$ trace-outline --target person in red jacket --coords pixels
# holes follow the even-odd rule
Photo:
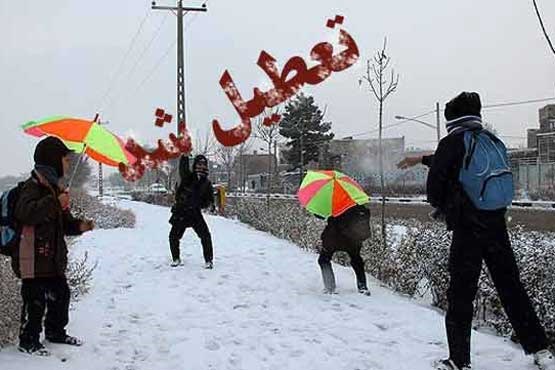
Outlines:
[[[60,139],[48,137],[37,144],[34,155],[35,165],[30,178],[24,183],[15,205],[15,219],[21,230],[21,238],[12,255],[12,267],[16,276],[22,279],[21,292],[23,302],[19,342],[19,351],[46,356],[50,353],[39,340],[44,319],[46,339],[51,342],[72,345],[82,345],[80,340],[67,334],[65,328],[69,320],[69,312],[70,292],[66,276],[68,248],[64,237],[68,235],[79,235],[94,228],[92,221],[79,220],[73,217],[69,210],[69,195],[62,182],[64,174],[68,171],[70,151]]]

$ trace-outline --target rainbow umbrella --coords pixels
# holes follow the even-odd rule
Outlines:
[[[308,171],[297,194],[299,200],[302,206],[312,213],[325,218],[332,216],[338,216],[353,206],[365,204],[369,202],[368,196],[357,182],[341,172],[331,170],[329,171]]]
[[[126,150],[124,142],[118,137],[97,123],[89,120],[57,116],[59,117],[52,117],[37,121],[30,121],[23,125],[24,132],[35,137],[40,137],[45,135],[58,137],[72,150],[79,153],[84,153],[94,160],[107,165],[116,167],[121,163],[128,165],[135,163],[136,159],[133,155]]]

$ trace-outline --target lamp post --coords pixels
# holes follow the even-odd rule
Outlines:
[[[436,130],[438,144],[441,138],[440,127],[440,121],[441,120],[437,119],[437,124],[435,125],[430,124],[430,123],[413,118],[406,117],[404,116],[398,115],[394,118],[398,120],[411,121],[416,122],[421,124],[432,129]]]

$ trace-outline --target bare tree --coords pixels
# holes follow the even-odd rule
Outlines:
[[[226,172],[228,184],[227,186],[229,190],[231,190],[232,178],[232,174],[238,153],[238,148],[234,146],[232,147],[227,147],[222,145],[217,148],[215,154],[216,160],[219,164],[223,166]]]
[[[265,117],[259,117],[256,122],[256,137],[263,141],[267,145],[268,159],[268,168],[267,203],[268,207],[270,203],[270,196],[272,188],[272,163],[276,161],[276,160],[273,154],[272,149],[276,145],[278,137],[280,136],[280,129],[279,125],[275,124],[265,125]],[[279,110],[276,110],[264,115],[267,117],[274,114],[279,114]]]
[[[200,154],[204,155],[208,157],[214,155],[217,148],[217,144],[215,139],[210,130],[205,130],[202,135],[197,129],[194,141],[194,145],[193,149],[196,154]]]
[[[383,133],[383,114],[385,101],[397,89],[399,80],[399,75],[395,73],[394,69],[390,69],[391,57],[386,54],[387,38],[384,38],[383,48],[377,52],[372,60],[367,60],[367,66],[366,71],[359,81],[359,85],[366,83],[371,94],[378,103],[379,109],[379,162],[380,180],[382,197],[381,218],[382,240],[385,247],[386,244],[385,209],[385,188],[382,139]]]
[[[244,186],[246,182],[248,174],[247,167],[247,163],[245,163],[244,156],[252,147],[252,140],[248,140],[243,142],[237,146],[237,154],[238,160],[239,174],[238,178],[241,191],[244,191]]]
[[[162,183],[168,191],[173,192],[175,188],[178,178],[178,166],[179,158],[173,159],[163,163],[160,167],[156,169],[157,182]]]

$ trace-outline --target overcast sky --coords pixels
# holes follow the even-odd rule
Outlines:
[[[186,16],[186,65],[188,121],[193,133],[209,130],[211,120],[217,116],[225,126],[233,126],[239,120],[217,82],[223,71],[228,68],[243,95],[249,99],[255,86],[268,87],[265,74],[255,65],[260,51],[265,50],[275,57],[281,66],[292,56],[300,55],[308,59],[309,52],[316,43],[329,40],[335,35],[325,27],[326,19],[340,13],[346,17],[344,28],[355,38],[361,51],[359,64],[308,90],[326,110],[338,138],[376,128],[377,107],[366,90],[358,86],[358,79],[364,70],[364,60],[370,57],[381,47],[384,36],[388,36],[388,53],[393,59],[393,66],[400,75],[399,89],[386,104],[386,123],[392,123],[395,115],[417,115],[434,109],[436,100],[443,104],[461,90],[474,90],[480,92],[484,105],[555,96],[555,56],[550,53],[529,0],[410,1],[406,0],[373,1],[369,0],[273,0],[208,0],[208,13]],[[139,0],[97,1],[57,0],[42,1],[20,0],[0,0],[0,122],[2,126],[0,175],[24,173],[32,166],[32,151],[37,139],[23,135],[19,126],[29,120],[60,114],[92,118],[99,109],[111,130],[123,136],[133,134],[146,144],[166,136],[174,126],[163,129],[153,127],[153,111],[159,106],[175,113],[175,17],[167,12],[150,10],[150,1]],[[484,116],[512,146],[523,144],[526,127],[537,126],[538,109],[542,104],[486,110]],[[386,136],[405,136],[408,145],[429,148],[434,146],[435,132],[427,127],[409,122],[386,131]],[[538,0],[547,28],[555,40],[555,1]],[[133,38],[148,13],[129,56],[124,58]],[[174,5],[173,1],[159,1],[158,5]],[[436,118],[431,114],[423,119],[433,123]],[[190,1],[186,5],[200,5],[201,1]],[[114,77],[123,60],[123,69]],[[102,99],[111,85],[109,97]]]

